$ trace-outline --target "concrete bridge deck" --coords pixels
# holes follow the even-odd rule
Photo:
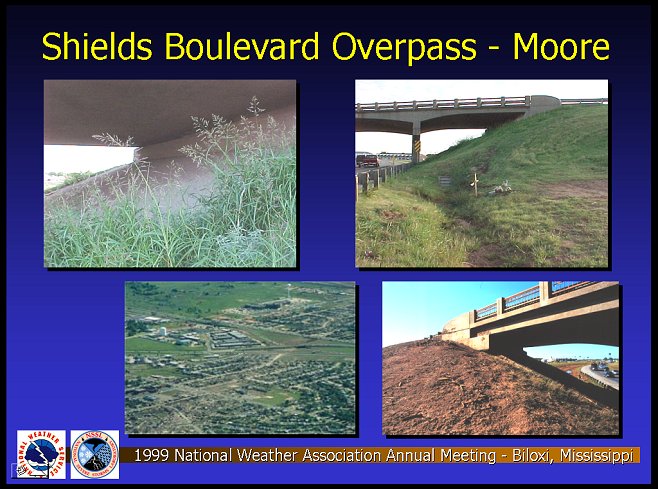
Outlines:
[[[465,313],[450,321],[444,326],[441,338],[462,343],[476,349],[497,352],[517,352],[526,347],[572,343],[604,344],[614,346],[619,346],[619,284],[615,282],[540,282],[536,286],[509,297],[498,299],[495,303]]]
[[[281,125],[294,130],[296,123],[296,80],[45,80],[44,85],[44,144],[88,145],[93,146],[103,145],[93,135],[107,133],[117,136],[124,141],[130,136],[139,148],[133,159],[148,159],[148,183],[159,190],[161,204],[171,207],[192,205],[195,200],[191,195],[202,195],[212,177],[212,170],[198,165],[179,151],[181,147],[198,142],[191,117],[195,116],[210,120],[214,114],[239,125],[242,116],[255,118],[248,110],[252,97],[256,96],[265,112],[257,119],[264,131],[268,131],[267,116],[271,116]],[[46,196],[45,205],[80,205],[87,194],[93,195],[98,189],[102,195],[112,198],[117,188],[124,190],[140,179],[131,164],[104,172],[83,182],[60,189]],[[189,202],[183,202],[182,193],[187,193]],[[168,186],[175,179],[179,189]]]
[[[620,338],[619,317],[620,291],[618,282],[556,281],[552,282],[539,282],[538,285],[508,297],[498,298],[495,303],[466,312],[445,324],[440,339],[458,342],[479,350],[486,350],[495,354],[501,354],[520,364],[582,393],[591,399],[617,409],[619,408],[619,394],[617,389],[604,389],[592,384],[586,383],[558,369],[528,356],[523,349],[524,347],[577,343],[599,344],[619,346]]]
[[[464,99],[438,100],[357,104],[355,106],[355,132],[388,132],[412,135],[412,144],[413,162],[417,164],[420,151],[420,134],[443,129],[488,129],[520,118],[527,117],[558,108],[564,105],[597,105],[607,103],[607,99],[571,99],[562,101],[555,97],[543,95],[529,95],[520,97],[478,98]]]

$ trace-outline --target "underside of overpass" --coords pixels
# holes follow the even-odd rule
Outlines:
[[[538,286],[508,298],[499,298],[496,303],[479,310],[469,311],[448,322],[443,329],[442,338],[463,343],[476,349],[496,351],[516,351],[528,347],[573,343],[601,344],[619,346],[619,284],[615,282],[575,282],[571,286],[558,291],[551,291],[553,282],[540,282]],[[526,301],[512,306],[508,305],[520,300]]]
[[[188,195],[203,195],[212,174],[212,169],[199,166],[178,150],[184,146],[198,142],[191,116],[212,120],[214,114],[238,125],[242,116],[249,117],[267,130],[267,116],[272,116],[280,125],[294,130],[296,125],[296,82],[292,80],[47,80],[44,84],[44,144],[103,146],[101,142],[91,137],[98,134],[112,134],[124,141],[130,137],[139,148],[135,155],[135,160],[147,160],[146,166],[138,172],[131,164],[110,170],[82,182],[66,187],[46,196],[45,205],[79,205],[90,192],[98,192],[110,199],[117,188],[124,190],[147,173],[150,185],[157,190],[162,202],[166,199],[171,201],[166,206],[173,207],[191,204],[183,202],[179,191],[173,192],[168,187],[175,176],[177,185],[183,187]],[[258,118],[248,111],[253,96],[258,99],[260,108],[266,111]]]
[[[492,128],[524,117],[528,110],[523,109],[500,109],[479,113],[469,109],[463,109],[460,111],[453,111],[422,119],[419,130],[421,134],[433,131],[447,129],[485,129]],[[356,132],[387,132],[412,135],[414,127],[414,120],[401,120],[393,118],[385,118],[386,114],[380,114],[378,118],[372,117],[356,118]],[[399,118],[405,115],[398,115]]]
[[[579,391],[589,397],[612,407],[618,407],[619,399],[618,394],[587,384],[553,367],[528,357],[523,348],[530,347],[578,343],[620,346],[620,290],[618,282],[568,282],[565,288],[563,282],[540,282],[537,286],[509,297],[497,299],[496,303],[477,310],[468,311],[445,324],[441,336],[442,340],[455,341],[479,350],[485,350],[495,354],[501,354],[523,365]]]
[[[447,129],[489,129],[519,119],[557,108],[561,106],[560,100],[552,96],[535,95],[522,98],[514,98],[512,103],[506,102],[504,97],[495,102],[482,103],[482,99],[454,100],[452,107],[446,107],[443,101],[434,107],[425,107],[421,105],[420,108],[411,110],[408,106],[401,110],[397,103],[389,104],[375,104],[376,108],[372,109],[372,104],[359,105],[355,114],[355,132],[387,132],[412,135],[412,163],[419,162],[421,134],[433,131]]]

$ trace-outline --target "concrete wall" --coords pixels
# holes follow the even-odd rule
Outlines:
[[[551,96],[541,95],[532,95],[531,98],[531,103],[530,110],[526,113],[524,117],[530,117],[537,114],[548,111],[553,110],[560,107],[561,103],[560,99]]]

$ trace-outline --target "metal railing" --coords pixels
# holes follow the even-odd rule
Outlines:
[[[357,173],[355,176],[356,194],[357,202],[359,193],[366,193],[378,189],[381,183],[384,183],[388,180],[394,178],[398,175],[407,171],[412,167],[412,163],[405,163],[401,164],[382,167]]]
[[[481,320],[493,316],[497,315],[497,304],[493,303],[475,311],[475,321]]]
[[[505,312],[523,307],[540,301],[540,287],[537,285],[503,299],[503,312]]]
[[[476,310],[474,319],[476,322],[482,320],[501,314],[525,307],[540,302],[541,298],[541,290],[540,285],[537,285],[502,299],[502,310],[498,311],[497,303],[493,303]],[[550,281],[548,292],[550,298],[559,295],[571,292],[598,283],[593,281]]]
[[[551,281],[549,291],[550,296],[555,296],[585,287],[597,283],[592,281]]]
[[[531,107],[531,96],[524,96],[522,97],[476,98],[464,99],[434,100],[417,101],[374,103],[359,103],[355,104],[355,111],[359,113],[368,112],[404,111],[448,109],[461,108],[497,108],[520,107]],[[560,99],[561,105],[595,105],[608,104],[608,98],[594,98],[590,99]]]
[[[597,99],[561,99],[561,105],[595,105],[608,104],[608,98],[599,98]]]
[[[530,107],[531,99],[530,95],[521,97],[476,98],[468,99],[433,100],[419,101],[396,102],[376,103],[359,103],[355,104],[355,112],[361,112],[403,111],[416,110],[430,110],[443,109],[466,108],[477,108]]]

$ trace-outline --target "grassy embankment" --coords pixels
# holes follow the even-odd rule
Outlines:
[[[566,107],[510,123],[488,131],[482,137],[462,142],[431,158],[358,200],[356,265],[363,267],[607,267],[608,261],[608,107],[604,106]],[[487,195],[496,185],[500,185],[506,179],[514,191],[504,195]],[[452,177],[451,187],[440,187],[437,180],[442,174]],[[471,183],[475,171],[479,180],[479,197],[475,198]]]

